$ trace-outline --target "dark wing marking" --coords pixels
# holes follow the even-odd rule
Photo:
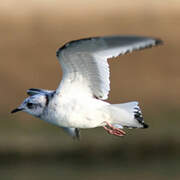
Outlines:
[[[41,89],[31,88],[27,90],[27,94],[30,96],[31,96],[42,93],[43,94],[47,94],[52,93],[55,91],[53,90],[47,90]]]

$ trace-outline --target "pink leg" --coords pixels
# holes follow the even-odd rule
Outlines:
[[[107,125],[103,126],[106,131],[110,134],[118,136],[124,136],[126,133],[122,130],[118,128],[113,127],[112,125],[107,122],[105,122],[106,124]]]

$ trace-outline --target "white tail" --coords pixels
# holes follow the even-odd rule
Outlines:
[[[138,106],[138,102],[134,102],[136,101],[132,102],[131,102],[119,104],[112,104],[112,110],[113,116],[115,120],[116,123],[113,124],[118,127],[118,125],[121,129],[123,127],[134,128],[147,128],[148,126],[148,125],[144,123],[144,121],[140,107]]]

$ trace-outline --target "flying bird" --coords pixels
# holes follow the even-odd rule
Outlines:
[[[62,68],[63,74],[62,80],[59,86],[56,90],[52,90],[36,89],[32,88],[27,91],[28,97],[24,100],[20,106],[12,111],[11,114],[19,111],[23,111],[52,124],[59,126],[69,133],[72,137],[79,138],[79,129],[102,127],[110,134],[118,136],[123,136],[126,134],[122,127],[133,128],[147,128],[148,126],[144,121],[141,110],[137,102],[132,102],[117,104],[111,104],[103,100],[107,100],[110,89],[109,70],[108,59],[129,53],[133,51],[139,50],[162,44],[161,39],[137,36],[106,36],[104,37],[94,37],[71,41],[67,43],[57,50],[56,55]]]

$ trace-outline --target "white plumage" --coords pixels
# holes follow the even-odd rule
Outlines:
[[[56,91],[33,89],[28,90],[29,97],[22,103],[20,107],[11,112],[17,112],[18,110],[22,110],[53,124],[57,125],[64,128],[72,134],[73,130],[77,137],[77,128],[92,128],[102,126],[111,134],[122,136],[126,133],[121,130],[124,126],[130,128],[144,128],[148,127],[144,122],[141,111],[137,102],[133,102],[121,104],[112,104],[102,101],[108,98],[109,90],[110,92],[109,67],[107,60],[110,58],[115,57],[134,51],[154,46],[162,43],[162,41],[157,39],[145,37],[131,36],[108,36],[106,37],[100,37],[88,38],[69,42],[59,49],[56,54],[63,70],[63,77],[61,82]],[[37,106],[37,100],[40,95],[44,98],[40,103],[39,101],[40,107]],[[28,108],[29,102],[34,108]]]

